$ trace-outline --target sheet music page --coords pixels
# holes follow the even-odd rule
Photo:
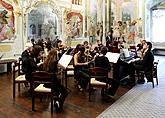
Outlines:
[[[122,49],[125,57],[130,57],[130,54],[128,49]]]
[[[71,55],[67,55],[64,53],[58,62],[58,65],[65,69],[66,69],[72,59],[72,56]]]
[[[107,52],[107,54],[105,56],[108,58],[109,62],[116,63],[117,63],[117,62],[119,58],[120,54],[118,53]]]

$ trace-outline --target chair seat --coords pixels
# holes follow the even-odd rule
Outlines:
[[[75,75],[74,74],[74,70],[68,70],[67,72],[67,76]]]
[[[14,80],[17,81],[26,81],[25,75],[21,75],[19,76]]]
[[[36,92],[51,92],[51,89],[49,88],[44,87],[44,84],[41,84],[37,86],[34,90]]]
[[[90,80],[91,85],[102,85],[106,86],[106,83],[98,81],[94,78],[91,78],[91,82]]]
[[[68,64],[67,69],[69,70],[73,69],[72,70],[74,69],[73,65],[69,65]]]

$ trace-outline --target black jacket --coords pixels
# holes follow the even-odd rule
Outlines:
[[[152,72],[154,59],[154,55],[153,55],[152,51],[147,51],[144,56],[142,60],[135,61],[136,66],[137,65],[141,65],[143,67],[145,75],[147,79],[152,79]]]

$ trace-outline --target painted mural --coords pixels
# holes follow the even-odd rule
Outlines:
[[[0,0],[0,41],[3,41],[7,39],[10,40],[14,37],[15,30],[14,25],[14,12],[13,14],[14,9],[11,3],[10,5],[10,2],[5,2],[7,1]],[[18,2],[16,1],[15,1],[16,3]]]
[[[81,13],[73,12],[67,12],[66,10],[65,15],[66,15],[65,22],[65,27],[64,31],[65,33],[65,37],[69,37],[74,39],[77,38],[82,37],[83,27],[83,15],[82,17]]]

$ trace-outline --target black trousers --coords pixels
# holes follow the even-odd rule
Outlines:
[[[114,96],[116,92],[117,91],[120,84],[118,81],[110,78],[108,78],[107,82],[108,80],[108,84],[112,85],[111,86],[108,90],[108,95]]]
[[[87,89],[86,88],[88,84],[90,79],[89,72],[87,68],[79,70],[77,70],[75,68],[75,78],[78,82],[78,83],[83,89]]]
[[[100,82],[106,82],[107,81],[107,83],[112,87],[108,88],[107,94],[113,96],[115,95],[116,91],[117,91],[120,84],[117,80],[109,78],[107,78],[107,80],[103,80]],[[98,81],[99,81],[99,80],[98,79]]]

